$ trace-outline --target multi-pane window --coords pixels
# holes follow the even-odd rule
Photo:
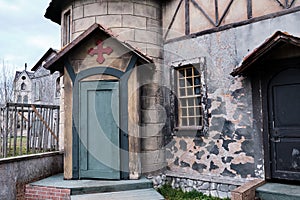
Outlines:
[[[177,85],[178,89],[179,109],[178,115],[179,123],[179,127],[192,127],[199,128],[203,126],[203,113],[201,101],[202,97],[201,92],[201,76],[198,70],[192,65],[187,65],[177,70]]]
[[[63,26],[63,45],[65,45],[69,43],[70,43],[71,39],[71,14],[70,10],[68,11],[64,14],[63,19],[64,20],[63,23],[64,23]]]

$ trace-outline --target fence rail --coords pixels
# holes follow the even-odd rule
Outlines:
[[[59,140],[59,106],[49,105],[21,104],[17,103],[7,103],[6,106],[1,108],[0,113],[0,158],[4,158],[14,156],[58,150]]]

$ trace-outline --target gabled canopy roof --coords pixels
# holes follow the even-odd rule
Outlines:
[[[135,54],[146,63],[153,63],[152,59],[145,55],[140,51],[133,47],[129,44],[125,42],[123,42],[117,39],[110,31],[106,29],[102,26],[98,24],[94,24],[85,31],[74,40],[66,46],[54,57],[45,64],[44,67],[52,72],[57,71],[63,71],[64,61],[64,57],[72,50],[88,39],[91,35],[98,32],[99,33],[103,33],[107,35],[109,37],[115,40]]]
[[[271,51],[285,44],[290,44],[297,47],[300,47],[300,38],[290,35],[287,33],[279,31],[275,33],[262,44],[248,55],[244,59],[240,66],[234,70],[231,74],[233,76],[241,75],[245,75],[258,61]]]

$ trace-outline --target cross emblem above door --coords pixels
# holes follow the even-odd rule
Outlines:
[[[105,54],[110,55],[113,51],[114,50],[110,47],[108,47],[104,48],[103,46],[103,42],[102,40],[98,40],[96,44],[98,45],[94,48],[90,48],[88,51],[88,54],[92,56],[97,54],[98,55],[97,59],[96,59],[99,64],[102,64],[105,60],[104,56],[103,55]]]

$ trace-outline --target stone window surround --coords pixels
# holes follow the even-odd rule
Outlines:
[[[193,136],[195,136],[193,131],[197,131],[197,136],[203,136],[207,135],[208,131],[208,120],[209,116],[207,102],[208,102],[207,93],[207,86],[206,82],[207,78],[206,72],[207,74],[206,65],[206,58],[204,57],[195,57],[197,58],[193,58],[185,60],[178,60],[168,64],[168,66],[172,66],[170,68],[170,76],[171,74],[170,80],[171,88],[173,92],[171,99],[171,104],[173,108],[171,112],[175,113],[175,116],[172,123],[174,124],[174,129],[175,135],[184,135],[188,136],[188,134],[191,130]],[[200,75],[201,93],[201,104],[202,110],[203,122],[202,126],[195,127],[185,126],[187,127],[181,126],[179,126],[179,117],[178,115],[179,109],[176,102],[178,97],[177,90],[176,82],[177,82],[176,76],[177,70],[183,67],[184,66],[189,66],[187,65],[199,66],[198,70],[199,70]]]

